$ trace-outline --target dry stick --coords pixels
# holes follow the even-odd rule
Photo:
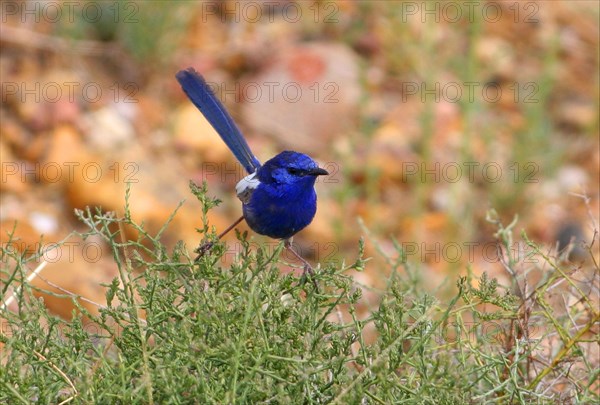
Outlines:
[[[590,220],[593,232],[592,240],[587,248],[590,254],[590,257],[593,263],[595,268],[600,267],[596,261],[596,257],[592,254],[592,248],[595,242],[598,235],[598,225],[597,221],[592,212],[590,205],[591,198],[587,195],[587,191],[584,189],[582,194],[575,193],[571,192],[569,194],[573,195],[582,199],[584,202],[589,220]]]
[[[504,253],[502,249],[502,244],[497,244],[497,256],[500,262],[508,273],[513,278],[515,294],[517,294],[522,301],[521,306],[526,307],[525,296],[519,284],[519,281],[516,272],[509,266],[504,257]],[[514,361],[514,355],[511,354],[513,347],[515,327],[515,322],[520,323],[519,320],[512,319],[510,323],[510,330],[504,345],[504,350],[507,355],[507,360],[512,364]],[[503,380],[507,380],[510,372],[509,364],[505,364],[502,374]],[[503,388],[501,392],[505,392]]]
[[[34,350],[33,353],[40,358],[40,360],[47,362],[47,363],[50,367],[58,372],[68,384],[71,388],[73,392],[72,396],[66,400],[61,402],[59,405],[62,404],[66,404],[66,403],[71,401],[78,395],[78,391],[69,377],[53,363],[40,353]]]
[[[590,205],[591,198],[587,195],[587,192],[584,188],[583,193],[580,193],[571,192],[567,193],[570,194],[583,200],[586,207],[588,218],[589,218],[593,228],[596,230],[598,229],[598,225],[596,221],[597,221],[592,212]]]
[[[522,306],[523,310],[516,320],[515,319],[511,320],[511,329],[507,340],[505,349],[506,353],[510,353],[512,351],[514,338],[514,324],[517,323],[520,329],[517,338],[521,339],[524,334],[527,346],[530,340],[529,319],[532,308],[528,304],[533,296],[530,296],[528,292],[528,285],[526,276],[523,277],[523,289],[519,284],[518,276],[506,261],[505,257],[504,257],[501,245],[498,245],[497,248],[499,261],[505,269],[513,278],[516,286],[515,291],[521,300],[520,309]],[[527,355],[527,376],[530,373],[532,357]],[[509,360],[513,360],[515,355],[510,355]],[[506,377],[508,374],[508,368],[505,368]]]
[[[535,379],[531,382],[527,388],[531,390],[535,389],[542,379],[554,369],[556,365],[560,363],[573,347],[576,344],[581,340],[582,336],[586,334],[600,319],[600,315],[595,315],[585,326],[572,338],[567,343],[557,354],[552,361],[549,366],[537,375]]]
[[[72,298],[81,300],[102,309],[106,309],[106,306],[91,300],[64,288],[53,282],[45,278],[40,275],[37,275],[40,279],[50,286],[72,297]]]
[[[531,340],[530,339],[531,335],[530,333],[529,326],[530,316],[533,309],[533,302],[523,300],[523,317],[518,321],[521,325],[521,334],[525,336],[525,343],[529,350]],[[527,354],[527,359],[526,368],[528,379],[531,374],[531,367],[533,366],[532,362],[533,358],[531,354]],[[529,287],[526,274],[523,279],[523,288],[525,296],[529,296]]]

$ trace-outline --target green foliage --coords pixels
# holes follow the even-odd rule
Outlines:
[[[279,271],[280,246],[273,252],[251,250],[244,234],[238,236],[244,248],[231,266],[223,265],[224,249],[218,244],[195,264],[182,244],[169,251],[159,242],[163,229],[153,236],[133,222],[127,207],[123,218],[90,209],[76,213],[90,230],[81,237],[101,237],[109,246],[120,275],[106,286],[106,301],[96,314],[81,307],[68,321],[49,314],[42,301],[32,295],[34,288],[27,282],[27,268],[41,259],[35,255],[24,257],[14,250],[2,247],[3,303],[14,294],[19,309],[2,308],[0,403],[8,403],[186,403],[416,403],[421,404],[490,403],[555,403],[558,399],[587,403],[598,400],[598,363],[586,358],[590,332],[599,315],[582,289],[584,306],[578,315],[558,316],[545,309],[546,290],[558,280],[573,281],[555,262],[556,272],[536,290],[535,298],[518,298],[484,275],[475,281],[472,274],[458,280],[456,296],[444,304],[431,296],[412,278],[395,271],[386,290],[380,293],[379,305],[364,315],[363,290],[357,286],[348,270],[362,270],[367,262],[361,257],[349,266],[330,265],[317,271],[318,292],[311,283]],[[217,203],[206,197],[206,189],[192,185],[193,193],[207,205],[204,212]],[[121,239],[122,226],[133,226],[141,236],[136,241]],[[554,342],[557,348],[545,359],[543,346],[558,335],[562,339]],[[512,237],[511,230],[498,222],[498,237],[505,241]],[[547,388],[558,379],[567,386],[560,394]],[[547,265],[550,260],[539,249],[533,253]],[[514,269],[520,262],[514,257],[509,263]],[[573,366],[586,373],[567,372]],[[533,318],[538,329],[532,334]]]

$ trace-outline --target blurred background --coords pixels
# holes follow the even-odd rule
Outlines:
[[[131,183],[130,208],[134,220],[156,235],[182,200],[186,200],[161,238],[169,248],[182,239],[191,253],[203,237],[200,206],[188,189],[189,180],[208,183],[209,194],[224,202],[209,214],[210,224],[221,231],[242,213],[233,188],[244,173],[218,136],[181,91],[174,73],[190,66],[202,73],[233,116],[261,162],[286,149],[308,153],[331,173],[316,184],[320,202],[314,222],[294,238],[298,248],[312,263],[350,263],[357,258],[359,238],[366,238],[367,271],[354,275],[357,282],[376,289],[385,286],[392,269],[401,268],[439,292],[453,288],[455,278],[469,270],[510,281],[497,256],[494,219],[510,225],[546,247],[550,255],[566,254],[583,268],[591,262],[585,243],[590,244],[597,229],[600,156],[598,126],[598,2],[588,1],[525,1],[425,2],[403,1],[134,1],[114,2],[2,1],[0,74],[2,83],[0,117],[1,199],[1,234],[3,247],[31,253],[42,248],[48,265],[41,275],[54,284],[98,302],[104,301],[103,284],[116,277],[116,268],[103,241],[70,237],[59,249],[48,249],[75,230],[86,231],[73,210],[96,206],[123,216],[126,184]],[[45,300],[57,313],[70,316],[70,306],[50,295]],[[235,239],[229,239],[227,261],[241,250]],[[276,246],[274,241],[252,234],[253,244]],[[514,241],[514,252],[526,250],[522,243]],[[590,251],[598,261],[598,240]],[[38,280],[43,289],[55,288]]]

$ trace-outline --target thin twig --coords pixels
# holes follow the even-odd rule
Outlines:
[[[38,275],[46,266],[49,263],[45,261],[42,261],[34,271],[26,278],[26,282],[28,283],[30,282],[37,277],[42,277]],[[16,298],[16,297],[22,288],[21,284],[4,303],[0,308],[1,310],[5,310]]]
[[[48,280],[43,277],[38,275],[40,279],[50,286],[70,296],[75,299],[79,299],[80,300],[91,304],[101,309],[108,309],[108,307],[104,305],[100,304],[66,289]],[[139,317],[137,318],[144,324],[146,324],[146,319]],[[130,320],[131,320],[128,314],[124,314]]]
[[[65,404],[73,400],[78,395],[78,391],[69,377],[53,363],[40,353],[34,350],[33,353],[39,358],[47,363],[48,367],[49,366],[61,375],[64,380],[68,383],[71,388],[73,392],[72,396],[66,400],[61,402],[59,405]]]

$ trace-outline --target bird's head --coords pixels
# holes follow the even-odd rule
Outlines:
[[[307,155],[301,153],[290,151],[284,151],[266,162],[258,169],[257,177],[261,183],[270,184],[292,184],[313,186],[316,180],[317,176],[330,174],[327,171],[319,167],[317,163]]]

